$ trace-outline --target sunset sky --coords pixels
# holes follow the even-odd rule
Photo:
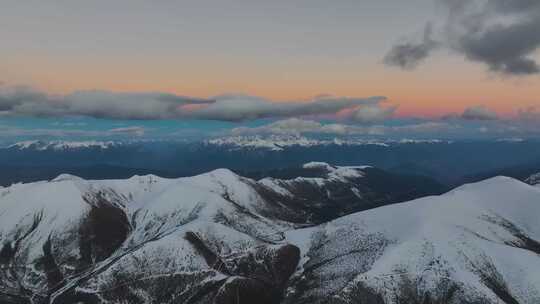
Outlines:
[[[23,88],[52,100],[67,100],[66,96],[82,91],[97,91],[131,94],[148,92],[203,99],[213,99],[224,94],[256,96],[272,102],[309,102],[324,96],[360,98],[384,95],[383,110],[392,107],[392,117],[435,119],[447,115],[460,115],[470,107],[480,107],[494,113],[501,119],[513,119],[521,111],[536,112],[535,107],[540,106],[540,75],[536,61],[540,59],[540,32],[528,30],[540,24],[540,7],[535,1],[481,0],[386,0],[370,1],[366,0],[222,1],[16,1],[0,0],[0,83],[0,104],[4,98],[4,114],[11,117],[14,92]],[[475,32],[460,23],[478,19],[478,13],[482,16],[481,30]],[[457,7],[461,3],[469,3],[467,7]]]

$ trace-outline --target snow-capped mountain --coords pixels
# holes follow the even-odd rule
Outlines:
[[[446,141],[435,139],[421,140],[415,139],[387,140],[359,139],[343,139],[339,138],[327,139],[320,139],[308,138],[303,136],[287,135],[277,135],[263,136],[256,135],[252,136],[235,136],[209,139],[202,142],[201,144],[222,147],[226,147],[232,149],[262,149],[276,151],[281,151],[289,147],[295,147],[334,146],[351,146],[374,145],[385,147],[395,144],[413,144],[428,143],[432,144],[451,143],[451,141]],[[106,141],[97,141],[93,140],[79,141],[70,141],[56,140],[52,141],[38,140],[19,141],[18,142],[4,146],[3,149],[27,150],[44,151],[50,150],[55,151],[64,151],[82,149],[107,149],[123,145],[152,142],[154,140]],[[177,142],[182,144],[182,141]]]
[[[298,169],[305,175],[289,179],[266,178],[255,181],[222,169],[189,178],[167,179],[151,175],[121,180],[86,180],[70,175],[62,175],[50,181],[13,185],[0,190],[0,303],[213,303],[217,304],[258,303],[537,303],[540,298],[540,260],[539,189],[509,178],[497,178],[461,187],[443,195],[426,197],[405,203],[389,205],[397,195],[371,187],[387,178],[386,188],[393,188],[397,181],[370,167],[340,167],[314,161]]]
[[[6,147],[7,149],[28,150],[44,151],[48,150],[63,151],[68,150],[85,149],[92,148],[103,149],[107,149],[116,146],[120,144],[119,142],[111,141],[47,141],[33,140],[31,141],[23,141],[12,144]]]
[[[301,269],[292,278],[286,303],[540,303],[540,224],[537,219],[540,212],[540,190],[513,179],[504,177],[496,177],[479,183],[466,185],[440,196],[427,197],[405,203],[383,207],[346,216],[316,227],[291,231],[286,234],[287,240],[302,249]]]
[[[207,269],[216,262],[210,251],[231,260],[226,263],[249,263],[250,252],[269,255],[269,259],[283,251],[296,253],[297,248],[284,244],[284,232],[345,214],[399,201],[403,194],[400,187],[380,193],[377,187],[371,187],[369,183],[377,183],[382,173],[370,167],[337,167],[322,163],[310,163],[299,169],[308,176],[289,179],[268,178],[257,181],[239,176],[228,170],[221,169],[189,178],[166,179],[151,175],[134,177],[126,180],[88,181],[68,174],[60,175],[52,181],[13,185],[0,190],[0,207],[1,263],[3,267],[1,291],[20,300],[31,296],[42,297],[41,301],[73,301],[89,297],[96,301],[96,290],[105,290],[120,281],[143,276],[145,282],[155,277],[155,283],[163,279],[172,267],[182,280],[192,276],[210,284],[222,284],[235,273],[242,273],[242,269],[224,272]],[[191,298],[198,289],[178,284],[178,290],[168,292],[174,294],[183,293]],[[270,298],[280,295],[287,277],[279,278],[279,285]],[[296,266],[294,262],[285,272],[292,274]]]
[[[242,148],[263,149],[267,149],[275,151],[280,151],[287,147],[293,146],[308,147],[319,145],[321,144],[321,140],[309,139],[305,137],[297,136],[279,136],[273,135],[268,137],[254,136],[239,136],[218,138],[207,140],[206,144],[210,145],[230,147],[231,148]]]
[[[452,142],[435,139],[421,140],[417,139],[385,140],[363,139],[343,139],[339,138],[327,139],[313,139],[302,136],[288,135],[275,135],[265,136],[255,135],[253,136],[237,136],[217,138],[204,141],[207,145],[220,146],[226,147],[230,149],[265,149],[273,151],[282,151],[287,148],[292,147],[303,147],[326,146],[352,146],[375,145],[384,147],[388,147],[393,144],[412,144],[427,143],[431,144],[448,143]]]
[[[531,185],[540,185],[540,173],[536,173],[528,177],[525,181],[527,183]]]

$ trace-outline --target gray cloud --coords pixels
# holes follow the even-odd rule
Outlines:
[[[538,136],[540,132],[540,109],[533,107],[518,110],[515,116],[508,118],[502,117],[486,106],[479,105],[467,108],[460,114],[454,114],[431,120],[415,120],[408,122],[402,120],[400,125],[388,124],[383,120],[378,124],[362,125],[364,124],[329,123],[325,124],[314,120],[293,118],[276,121],[259,127],[237,127],[230,132],[234,135],[292,135],[315,134],[343,136],[372,136],[407,137],[418,138],[418,136],[463,138],[474,137],[485,137],[504,136],[508,137],[521,136]],[[376,113],[385,109],[379,106],[370,105],[363,108],[377,108]],[[482,121],[481,127],[477,124]],[[400,123],[399,119],[394,122]]]
[[[354,121],[360,123],[369,124],[383,121],[389,118],[394,114],[397,109],[397,106],[383,107],[379,104],[370,105],[362,106],[352,112],[349,118]]]
[[[407,42],[395,45],[387,54],[384,59],[384,64],[391,66],[396,66],[405,69],[412,69],[419,65],[424,60],[439,46],[439,43],[432,39],[432,27],[429,22],[425,27],[422,41],[418,42],[408,41]]]
[[[540,124],[540,111],[538,108],[534,107],[528,107],[530,108],[520,109],[519,108],[518,113],[517,117],[519,121],[530,123],[536,123]]]
[[[540,73],[540,66],[534,57],[535,53],[540,47],[540,1],[532,0],[437,0],[446,8],[447,18],[444,25],[441,29],[440,43],[450,49],[465,56],[469,60],[486,64],[489,70],[508,75],[527,75]],[[395,64],[404,67],[411,67],[429,55],[429,52],[416,52],[411,52],[411,65]],[[390,53],[391,54],[400,46],[396,46]],[[403,53],[407,54],[405,47]]]
[[[115,135],[121,135],[140,136],[144,136],[146,129],[142,127],[138,126],[133,126],[129,127],[126,127],[116,128],[108,130],[108,133]]]
[[[50,99],[47,95],[33,90],[29,88],[25,87],[6,87],[2,85],[0,88],[0,112],[5,113],[11,111],[15,108],[20,106],[26,103],[31,103],[43,100],[49,101]]]
[[[0,87],[0,115],[42,116],[48,117],[63,116],[86,116],[98,118],[119,119],[139,119],[143,120],[164,119],[198,119],[232,121],[242,121],[263,118],[282,118],[302,116],[334,114],[346,109],[351,109],[363,105],[374,105],[384,101],[385,97],[358,98],[321,96],[307,102],[292,101],[288,102],[276,102],[258,97],[243,95],[223,95],[208,99],[195,98],[163,93],[119,93],[104,91],[81,91],[63,96],[52,96],[25,87]]]
[[[472,0],[468,1],[443,0],[450,12],[449,21],[446,26],[450,44],[454,49],[462,53],[469,59],[487,64],[490,70],[508,74],[532,74],[540,72],[540,68],[537,63],[532,57],[533,53],[540,47],[540,2],[528,0],[488,0],[483,6]]]
[[[216,97],[216,102],[187,114],[186,117],[201,119],[207,119],[229,121],[238,121],[251,120],[261,118],[282,118],[315,115],[335,114],[343,110],[353,108],[364,105],[373,105],[378,104],[385,100],[385,97],[356,98],[323,96],[317,97],[307,102],[299,102],[295,101],[285,102],[274,102],[258,97],[243,95],[225,95]]]
[[[494,120],[498,119],[498,117],[497,113],[484,106],[479,105],[481,106],[475,106],[465,109],[461,116],[461,118],[468,120]]]
[[[21,136],[28,137],[103,137],[128,136],[143,136],[146,131],[144,128],[136,126],[132,127],[119,128],[107,130],[92,130],[70,129],[60,129],[38,128],[28,129],[9,126],[0,126],[0,137],[17,137]]]
[[[116,93],[105,91],[81,91],[63,96],[52,96],[23,87],[0,89],[0,111],[7,112],[14,115],[43,116],[57,116],[78,115],[99,118],[124,119],[159,119],[176,118],[183,113],[182,107],[188,105],[199,105],[210,104],[216,101],[175,95],[163,93]]]

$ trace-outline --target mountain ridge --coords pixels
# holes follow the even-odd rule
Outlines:
[[[376,197],[365,181],[371,178],[373,167],[341,167],[318,162],[305,165],[301,170],[316,170],[311,177],[252,180],[224,168],[188,178],[168,179],[152,175],[136,176],[123,180],[85,180],[72,175],[61,175],[52,180],[0,188],[0,300],[16,303],[116,303],[128,301],[132,303],[197,303],[234,304],[240,297],[248,302],[269,303],[415,303],[420,300],[441,303],[534,303],[540,298],[540,278],[533,270],[540,266],[540,228],[536,216],[540,211],[540,189],[510,178],[500,177],[460,187],[441,195],[433,195],[401,203],[370,204]],[[325,205],[339,208],[329,218]],[[349,193],[345,200],[340,200],[342,192]],[[305,191],[318,187],[323,191]]]

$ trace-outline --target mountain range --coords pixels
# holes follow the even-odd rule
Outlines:
[[[265,174],[296,167],[311,161],[320,161],[342,166],[353,166],[357,164],[368,164],[391,173],[405,175],[419,175],[433,179],[449,188],[499,175],[511,176],[522,179],[540,170],[540,143],[534,140],[509,140],[459,141],[404,139],[399,140],[322,138],[287,136],[224,137],[203,141],[161,141],[157,140],[107,141],[28,141],[6,144],[0,150],[0,185],[7,186],[19,182],[30,182],[51,179],[63,173],[69,173],[88,179],[116,179],[127,178],[135,174],[142,175],[151,174],[172,178],[192,176],[221,168],[227,168],[243,175],[264,177]]]
[[[497,177],[459,187],[443,194],[422,188],[422,180],[402,178],[369,166],[337,166],[313,161],[291,171],[255,179],[240,176],[229,170],[220,169],[196,176],[170,179],[151,175],[112,180],[87,180],[65,173],[52,180],[13,185],[0,190],[0,303],[201,303],[225,304],[242,303],[536,303],[540,300],[540,226],[537,218],[540,213],[540,188],[506,177]]]

